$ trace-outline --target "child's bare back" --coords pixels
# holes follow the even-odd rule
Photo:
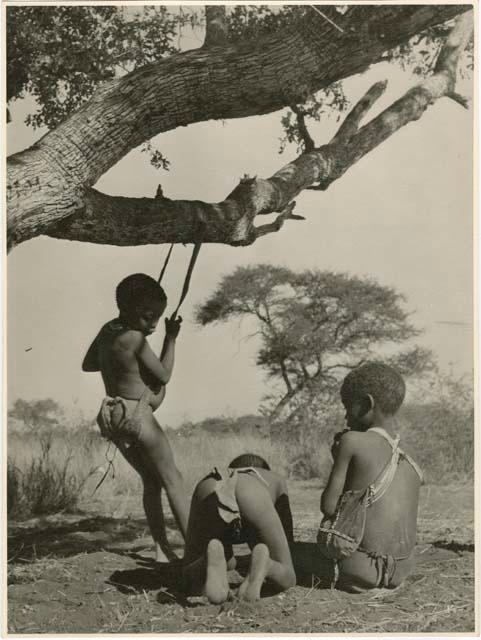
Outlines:
[[[363,587],[399,585],[413,567],[419,492],[422,479],[421,471],[412,458],[401,449],[395,416],[403,401],[405,393],[405,384],[399,373],[390,366],[379,363],[367,363],[347,375],[341,387],[341,398],[346,410],[347,431],[336,436],[332,449],[334,464],[326,487],[321,497],[321,510],[328,519],[339,521],[344,503],[341,499],[350,490],[369,497],[365,517],[365,527],[357,551],[345,550],[337,565],[341,576]],[[343,533],[330,533],[331,537],[338,535],[341,540]],[[320,531],[326,531],[326,525],[322,524]],[[329,540],[321,544],[329,545]]]
[[[420,481],[418,474],[407,460],[401,458],[394,477],[383,498],[373,503],[369,509],[362,545],[369,549],[382,547],[385,552],[396,556],[410,554],[415,544],[417,515]],[[392,449],[388,441],[377,433],[370,430],[365,432],[351,431],[343,435],[342,447],[353,452],[347,472],[344,491],[363,489],[375,482],[391,458]]]

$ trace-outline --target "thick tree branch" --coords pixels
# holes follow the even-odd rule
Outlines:
[[[432,76],[424,80],[410,90],[402,97],[363,127],[350,139],[343,162],[338,162],[339,174],[335,179],[341,176],[345,171],[362,157],[408,123],[419,119],[428,107],[440,98],[448,96],[453,92],[456,83],[457,67],[460,58],[473,32],[473,13],[469,12],[457,18],[455,25],[441,50]]]
[[[226,5],[207,5],[205,8],[206,32],[204,43],[204,47],[223,46],[227,43]]]
[[[374,7],[352,7],[343,18],[344,33],[340,32],[314,12],[294,29],[278,32],[256,44],[244,43],[182,53],[135,71],[100,88],[92,100],[32,147],[8,159],[8,247],[42,233],[56,237],[103,243],[129,245],[165,242],[193,242],[199,235],[199,225],[204,227],[206,241],[238,245],[251,243],[260,235],[278,230],[283,220],[294,217],[285,209],[299,192],[313,184],[328,185],[368,151],[409,121],[417,118],[432,100],[447,93],[448,71],[437,72],[444,80],[421,86],[407,101],[395,103],[393,113],[360,129],[347,145],[343,139],[351,135],[357,116],[345,128],[341,141],[305,153],[268,179],[243,180],[223,202],[218,204],[160,199],[117,198],[104,195],[91,188],[100,176],[131,149],[157,133],[207,119],[232,118],[271,112],[304,99],[307,94],[364,69],[381,58],[384,52],[427,27],[444,21],[468,8],[460,5],[382,5]],[[277,223],[256,230],[254,223],[256,215],[281,211]],[[452,68],[459,46],[452,40],[450,52],[442,66]],[[427,97],[426,105],[420,95]]]
[[[75,214],[49,230],[48,236],[102,243],[127,245],[166,242],[192,242],[198,240],[201,233],[204,242],[219,242],[234,245],[250,244],[263,235],[278,231],[288,219],[304,219],[292,213],[295,204],[293,198],[314,183],[321,183],[326,187],[344,174],[349,167],[407,123],[418,119],[435,100],[453,91],[455,81],[456,63],[469,37],[472,26],[472,14],[465,14],[459,18],[445,45],[449,52],[448,57],[443,46],[434,75],[420,83],[366,125],[358,129],[361,118],[365,116],[368,109],[383,92],[386,83],[376,83],[355,106],[329,144],[301,155],[278,171],[270,179],[244,178],[222,203],[213,204],[196,201],[174,201],[167,198],[139,199],[107,196],[91,189],[85,197],[86,206],[82,215]],[[255,227],[256,216],[281,211],[274,222]]]

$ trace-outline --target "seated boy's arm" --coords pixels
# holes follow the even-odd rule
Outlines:
[[[152,350],[146,339],[142,334],[139,333],[134,336],[133,345],[134,351],[138,359],[142,364],[155,379],[163,385],[166,385],[169,381],[171,376],[171,372],[159,359]]]
[[[82,363],[82,371],[87,372],[95,372],[100,371],[99,354],[98,350],[99,344],[99,336],[98,334],[92,343],[89,348],[86,354]]]
[[[330,517],[334,515],[339,498],[343,492],[345,484],[348,468],[353,455],[353,440],[356,436],[350,432],[343,435],[341,439],[328,482],[326,487],[321,496],[321,510],[323,514]]]

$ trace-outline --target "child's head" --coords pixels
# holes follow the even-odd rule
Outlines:
[[[237,457],[229,463],[229,468],[257,467],[267,470],[270,470],[270,467],[266,461],[260,456],[255,454],[250,453],[246,453]]]
[[[120,282],[116,289],[116,301],[121,315],[131,328],[140,330],[146,335],[153,332],[161,316],[165,311],[167,300],[164,290],[156,280],[145,274],[138,273],[128,276]]]
[[[348,423],[348,427],[358,430],[364,430],[371,426],[374,408],[384,416],[391,416],[397,413],[405,397],[405,383],[399,372],[389,365],[376,362],[369,362],[351,371],[345,378],[341,387],[341,398],[346,410],[346,416]]]

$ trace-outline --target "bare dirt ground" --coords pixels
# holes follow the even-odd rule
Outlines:
[[[57,516],[9,524],[8,633],[188,633],[278,633],[282,632],[321,633],[449,632],[474,633],[474,565],[473,492],[471,485],[460,484],[445,487],[429,486],[423,488],[420,510],[416,569],[404,585],[395,590],[376,590],[358,595],[332,590],[311,575],[301,577],[297,586],[286,593],[262,599],[260,603],[252,605],[234,600],[220,606],[209,605],[201,598],[185,598],[177,589],[180,567],[174,564],[153,565],[147,529],[138,497],[126,506],[130,517],[105,517],[106,504],[98,502],[84,503],[82,514]],[[320,484],[312,482],[290,482],[290,491],[299,552],[315,553],[314,541],[319,519]],[[172,529],[172,541],[181,554],[180,536]],[[238,574],[232,573],[232,582],[240,580]]]

